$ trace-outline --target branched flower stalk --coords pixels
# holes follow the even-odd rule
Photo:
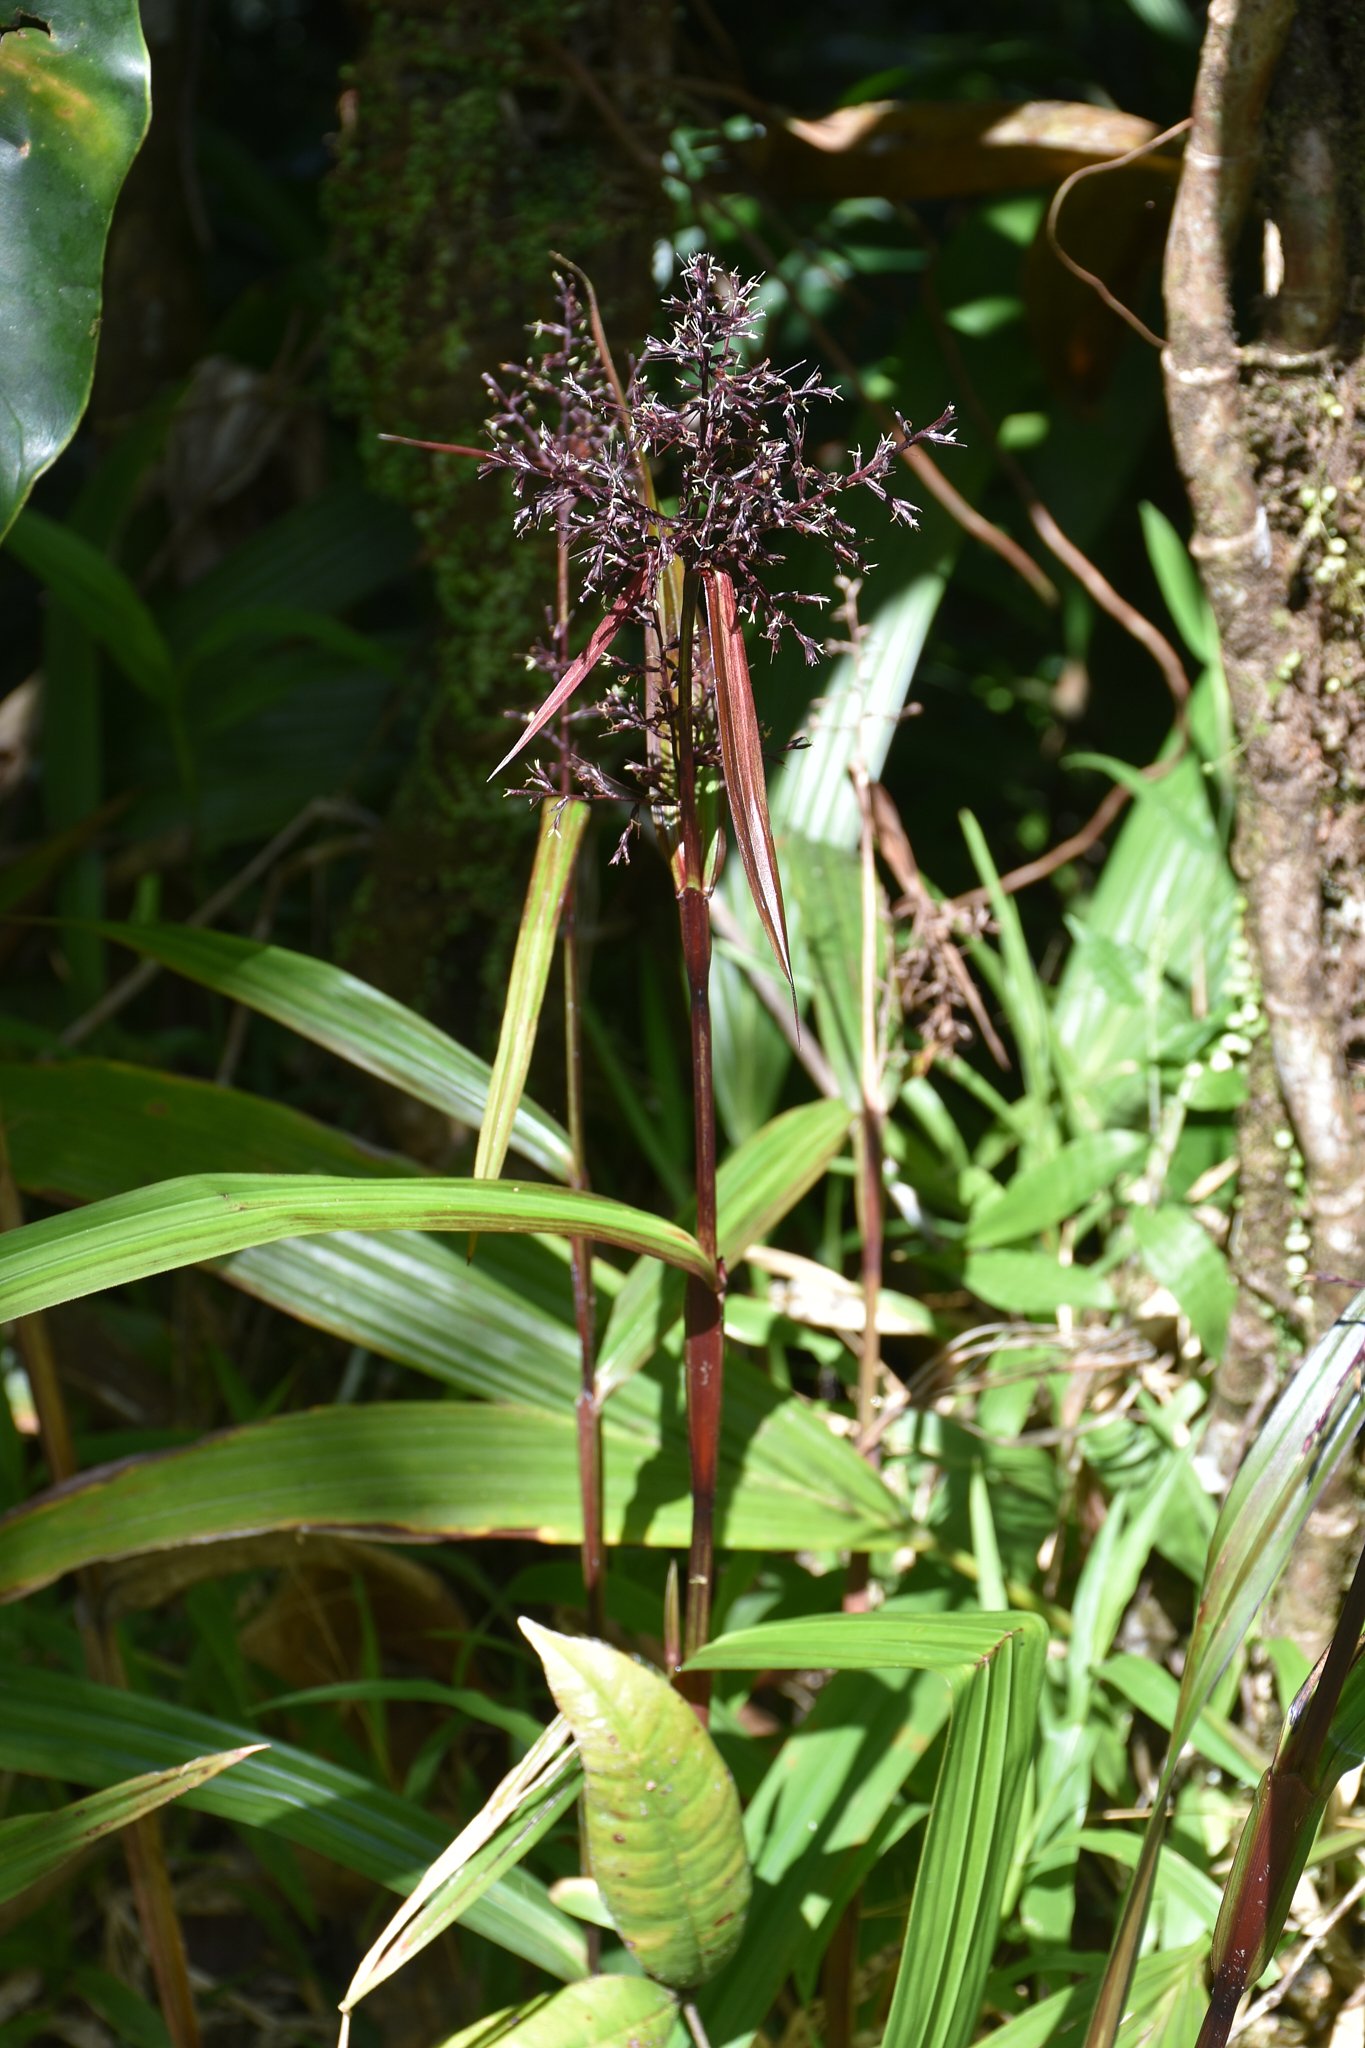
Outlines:
[[[815,372],[779,372],[758,355],[757,280],[743,281],[704,252],[688,261],[667,338],[649,341],[627,387],[618,378],[586,279],[586,308],[562,278],[564,318],[557,347],[487,383],[495,405],[482,474],[509,473],[518,499],[518,532],[552,526],[581,571],[581,594],[599,601],[604,613],[576,660],[543,660],[555,680],[500,770],[563,713],[587,677],[610,655],[617,673],[600,711],[609,732],[634,734],[645,758],[627,763],[631,786],[564,742],[557,773],[538,763],[529,771],[528,791],[626,803],[632,817],[616,857],[625,857],[634,820],[647,805],[673,878],[690,1000],[695,1135],[696,1235],[710,1267],[710,1279],[688,1278],[685,1308],[685,1360],[693,1516],[682,1646],[688,1656],[708,1640],[713,1575],[714,1518],[722,1391],[725,1274],[717,1237],[715,1116],[709,983],[711,928],[709,903],[725,852],[718,797],[723,787],[742,865],[764,930],[790,984],[791,971],[781,884],[769,820],[760,728],[754,706],[742,621],[746,617],[775,648],[790,629],[813,664],[820,648],[790,617],[790,605],[826,599],[771,587],[786,533],[822,539],[846,575],[860,575],[866,566],[840,504],[849,489],[864,485],[912,527],[915,510],[883,484],[898,451],[925,440],[952,445],[951,410],[927,429],[882,436],[868,460],[857,450],[849,473],[826,472],[804,457],[810,409],[840,398]],[[627,625],[643,630],[645,663],[635,669],[610,654]],[[677,496],[662,503],[655,477]]]

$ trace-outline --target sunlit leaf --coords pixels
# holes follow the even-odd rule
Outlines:
[[[440,2044],[440,2048],[665,2048],[677,2016],[677,1999],[664,1987],[639,1976],[600,1975],[519,2008],[510,2008],[481,2020]]]
[[[969,1247],[1000,1246],[1032,1235],[1071,1216],[1126,1169],[1136,1166],[1149,1142],[1136,1132],[1108,1129],[1066,1144],[1051,1160],[1016,1174],[1003,1197],[975,1213],[964,1236]]]
[[[1027,1315],[1050,1315],[1060,1306],[1112,1308],[1115,1300],[1108,1280],[1082,1265],[1065,1265],[1043,1253],[1008,1250],[985,1249],[969,1253],[964,1270],[964,1284],[984,1301],[1006,1312]]]
[[[136,0],[45,0],[40,14],[10,12],[15,25],[0,38],[0,145],[5,157],[5,204],[0,213],[0,537],[4,536],[37,478],[52,464],[75,432],[90,393],[99,327],[105,244],[116,198],[149,123],[149,67]]]
[[[919,1669],[935,1671],[948,1682],[953,1704],[948,1734],[906,1930],[902,1961],[884,2038],[891,2048],[965,2048],[975,2029],[1034,1745],[1047,1642],[1047,1627],[1033,1615],[886,1615],[880,1612],[865,1616],[817,1616],[739,1631],[710,1645],[689,1662],[694,1669]],[[702,2016],[723,1992],[729,1977],[719,1980]]]
[[[590,808],[582,800],[563,803],[552,799],[542,803],[539,841],[523,910],[473,1171],[476,1179],[496,1178],[501,1172],[521,1104],[535,1042],[565,891],[571,878]]]
[[[7,1319],[105,1288],[295,1235],[342,1229],[431,1229],[450,1232],[550,1231],[659,1255],[706,1279],[709,1266],[694,1239],[679,1227],[602,1197],[542,1185],[434,1179],[403,1183],[360,1182],[316,1176],[194,1175],[102,1201],[72,1214],[52,1217],[10,1232],[0,1244],[0,1309]]]
[[[187,1806],[281,1836],[402,1893],[409,1893],[448,1844],[449,1830],[418,1806],[336,1765],[277,1741],[260,1754],[246,1756],[231,1770],[183,1796]],[[259,1743],[256,1733],[159,1699],[12,1662],[0,1675],[0,1767],[80,1784],[113,1785],[133,1774],[182,1765],[216,1748]],[[587,1974],[583,1930],[553,1907],[543,1886],[520,1867],[507,1871],[464,1915],[470,1928],[564,1981]]]
[[[555,1701],[572,1729],[585,1776],[584,1825],[591,1870],[624,1944],[650,1977],[679,1990],[691,1990],[714,1977],[740,1945],[751,1891],[751,1876],[737,1794],[728,1769],[688,1703],[663,1677],[604,1643],[562,1636],[523,1618],[521,1627],[540,1655]]]
[[[102,934],[278,1022],[457,1121],[478,1127],[483,1117],[491,1075],[488,1065],[421,1017],[363,981],[320,959],[226,934],[180,926],[103,924],[95,928]],[[562,1181],[569,1178],[572,1161],[567,1135],[553,1119],[523,1098],[512,1129],[511,1147]]]
[[[1209,1357],[1220,1358],[1225,1344],[1229,1317],[1236,1298],[1236,1287],[1226,1261],[1188,1208],[1169,1202],[1152,1211],[1134,1207],[1128,1216],[1145,1263],[1154,1278],[1174,1295]]]
[[[219,1433],[186,1448],[96,1468],[0,1517],[0,1598],[16,1597],[86,1564],[275,1530],[352,1532],[382,1540],[439,1540],[501,1535],[576,1546],[583,1536],[575,1419],[504,1405],[408,1401],[337,1406],[284,1415]],[[724,1431],[718,1481],[717,1542],[736,1549],[879,1546],[904,1523],[904,1509],[847,1444],[831,1437],[789,1397],[784,1402],[753,1368],[733,1372],[735,1419]],[[608,1409],[604,1429],[606,1539],[668,1547],[687,1544],[691,1512],[685,1428],[675,1390],[676,1419],[661,1428],[662,1387],[637,1378],[631,1389],[642,1412],[623,1428]]]
[[[203,1756],[171,1769],[142,1775],[53,1812],[21,1815],[0,1821],[0,1903],[13,1897],[90,1844],[191,1791],[263,1747],[259,1744]]]
[[[583,1770],[570,1741],[567,1725],[558,1718],[538,1739],[446,1851],[429,1867],[402,1907],[374,1941],[354,1973],[340,2007],[345,2013],[415,1956],[456,1919],[463,1916],[507,1870],[515,1866],[575,1801],[583,1787]]]

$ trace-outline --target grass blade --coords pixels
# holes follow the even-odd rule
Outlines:
[[[0,1242],[0,1311],[6,1320],[105,1288],[288,1237],[340,1229],[430,1229],[446,1232],[547,1232],[582,1237],[662,1258],[707,1281],[715,1278],[696,1241],[680,1227],[603,1197],[540,1185],[435,1179],[397,1184],[311,1176],[200,1175],[169,1181],[12,1231]]]
[[[103,923],[99,933],[282,1024],[383,1081],[469,1125],[482,1124],[491,1078],[489,1066],[427,1021],[359,979],[323,961],[281,948],[216,932],[185,927]],[[571,1178],[572,1156],[567,1134],[548,1114],[523,1099],[512,1126],[511,1147],[562,1182]]]
[[[118,1830],[191,1791],[229,1767],[270,1745],[256,1744],[200,1757],[168,1770],[145,1774],[65,1807],[60,1812],[17,1816],[0,1822],[0,1903],[11,1899],[91,1843]]]
[[[589,812],[587,802],[553,800],[542,804],[538,845],[522,916],[473,1171],[475,1179],[498,1178],[505,1160],[530,1065],[566,887],[571,877]]]

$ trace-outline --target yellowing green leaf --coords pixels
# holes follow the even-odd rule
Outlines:
[[[517,2009],[508,2009],[475,2023],[441,2044],[441,2048],[664,2048],[677,2014],[677,2001],[668,1990],[644,1977],[600,1975]]]
[[[650,1976],[679,1990],[691,1990],[712,1978],[740,1944],[751,1890],[751,1877],[737,1794],[728,1770],[688,1704],[661,1676],[600,1642],[564,1637],[523,1619],[521,1627],[541,1656],[551,1690],[575,1736],[586,1779],[585,1827],[592,1872],[624,1944]]]

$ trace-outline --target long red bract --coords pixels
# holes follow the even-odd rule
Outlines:
[[[722,571],[708,571],[704,574],[716,688],[719,732],[729,804],[742,864],[761,922],[789,984],[793,981],[779,872],[769,816],[761,739],[732,578]]]
[[[493,770],[490,780],[511,762],[568,700],[609,648],[618,633],[644,596],[647,578],[643,569],[632,581],[598,625],[584,650],[572,663],[530,720],[514,745]]]

